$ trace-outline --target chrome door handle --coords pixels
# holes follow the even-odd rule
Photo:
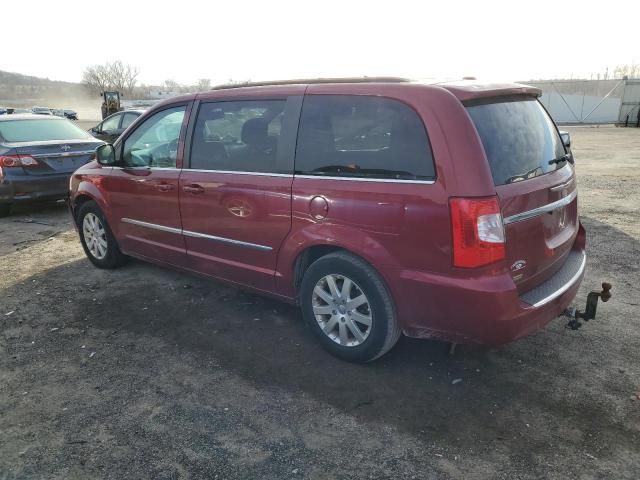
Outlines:
[[[201,194],[205,191],[203,187],[199,185],[195,184],[191,185],[189,185],[183,186],[183,191],[187,193],[197,194]]]

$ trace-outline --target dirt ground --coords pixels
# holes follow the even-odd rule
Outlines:
[[[496,350],[462,347],[450,358],[443,343],[404,339],[387,356],[369,365],[349,365],[326,354],[313,340],[296,309],[225,285],[135,261],[117,271],[98,271],[85,259],[64,205],[26,207],[0,222],[0,479],[351,479],[479,479],[636,479],[640,477],[640,398],[640,339],[639,318],[640,188],[640,129],[576,128],[571,129],[579,176],[581,217],[588,231],[587,275],[575,303],[583,307],[587,292],[605,280],[613,282],[613,301],[599,306],[599,317],[578,331],[569,331],[560,318],[532,337]]]

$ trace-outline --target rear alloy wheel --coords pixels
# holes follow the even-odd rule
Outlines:
[[[124,263],[126,258],[121,252],[105,218],[102,212],[94,201],[88,201],[82,204],[78,210],[77,219],[82,246],[88,258],[96,267],[106,269],[116,268]]]
[[[328,337],[339,345],[348,347],[360,345],[365,341],[371,330],[372,320],[371,309],[368,299],[359,286],[348,277],[340,275],[330,274],[320,279],[315,286],[312,297],[312,301],[315,318],[323,332]]]
[[[300,304],[306,321],[323,346],[333,354],[348,361],[365,362],[378,358],[394,346],[401,333],[397,322],[392,298],[379,274],[368,264],[360,258],[345,252],[337,252],[326,255],[315,261],[305,272],[300,289]]]

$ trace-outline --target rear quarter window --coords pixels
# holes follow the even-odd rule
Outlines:
[[[548,173],[564,166],[567,161],[554,162],[566,154],[564,147],[555,125],[545,110],[535,98],[520,98],[498,99],[465,105],[481,139],[492,174],[495,186],[522,181]]]
[[[426,130],[418,114],[407,105],[392,99],[370,96],[336,95],[310,95],[305,97],[301,117],[296,154],[296,173],[310,175],[409,180],[432,180],[435,176],[432,154]]]

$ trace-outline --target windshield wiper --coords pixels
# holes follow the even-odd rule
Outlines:
[[[571,156],[568,154],[566,154],[562,156],[551,160],[547,163],[550,165],[557,164],[559,164],[566,161],[571,161]]]
[[[542,173],[542,167],[537,167],[527,172],[510,177],[506,179],[506,183],[512,183],[525,180],[531,178],[535,177],[538,172]]]

